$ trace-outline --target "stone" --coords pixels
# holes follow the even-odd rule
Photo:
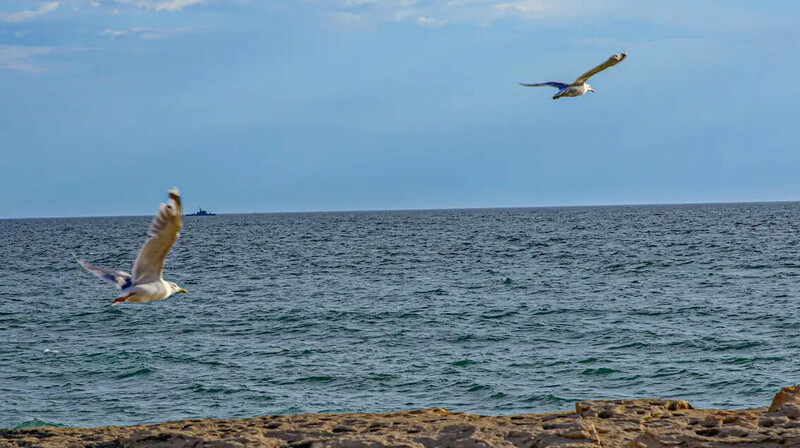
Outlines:
[[[776,394],[769,408],[769,412],[778,412],[782,406],[787,403],[791,403],[800,405],[800,385],[793,386],[784,388]]]

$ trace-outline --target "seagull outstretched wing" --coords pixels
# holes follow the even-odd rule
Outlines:
[[[627,55],[627,53],[623,51],[622,53],[618,55],[616,54],[612,55],[608,60],[585,73],[576,79],[573,84],[580,85],[586,82],[593,76],[600,72],[620,63]]]
[[[131,274],[123,271],[119,271],[101,268],[93,265],[81,259],[76,260],[87,270],[99,278],[116,285],[120,289],[124,289],[132,284],[131,278]]]
[[[161,204],[159,211],[152,221],[148,232],[150,236],[141,250],[134,264],[132,274],[134,284],[148,283],[161,280],[166,257],[176,241],[182,226],[182,208],[179,191],[173,188],[169,193],[169,204]]]
[[[536,87],[549,86],[561,90],[569,86],[569,84],[558,82],[546,82],[544,83],[534,83],[530,84],[526,83],[518,83],[519,85],[529,87]]]

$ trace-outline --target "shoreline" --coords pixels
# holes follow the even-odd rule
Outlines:
[[[535,414],[488,416],[452,412],[438,408],[375,414],[305,414],[236,419],[194,419],[123,427],[113,426],[92,428],[44,427],[17,429],[0,429],[0,448],[40,447],[45,448],[89,447],[96,448],[160,447],[229,448],[249,447],[340,448],[522,447],[598,448],[715,447],[800,447],[800,385],[785,388],[776,395],[769,407],[737,410],[695,409],[684,399],[647,399],[577,402],[575,411]]]

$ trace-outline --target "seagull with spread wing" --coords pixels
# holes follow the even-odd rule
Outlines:
[[[159,211],[152,221],[148,232],[149,236],[134,262],[132,274],[122,271],[106,269],[94,266],[83,260],[77,260],[81,265],[96,276],[117,286],[122,291],[112,305],[117,305],[123,302],[147,302],[165,299],[176,293],[188,293],[185,289],[179,287],[176,283],[163,280],[162,276],[166,258],[177,239],[182,226],[182,208],[179,191],[173,188],[169,193],[169,199],[168,204],[161,204]]]
[[[614,54],[606,61],[580,76],[571,84],[560,82],[532,83],[534,84],[519,83],[520,85],[528,87],[534,87],[549,86],[558,89],[557,94],[552,98],[556,100],[562,97],[574,97],[581,96],[590,91],[596,92],[587,82],[591,77],[604,70],[616,65],[626,58],[627,53],[623,51],[620,55]]]

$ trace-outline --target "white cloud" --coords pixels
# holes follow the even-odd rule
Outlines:
[[[0,45],[0,68],[12,70],[23,71],[34,73],[39,73],[45,71],[45,68],[35,63],[34,58],[39,55],[51,53],[52,49],[48,47],[36,47],[9,45]]]
[[[422,15],[417,17],[417,22],[422,25],[429,26],[439,26],[444,25],[447,21],[437,19],[430,16],[426,16]]]
[[[42,3],[36,10],[25,10],[12,13],[0,13],[0,21],[12,23],[31,20],[48,13],[56,10],[60,6],[60,2],[50,2]]]
[[[146,10],[163,11],[179,11],[189,6],[199,4],[204,2],[204,0],[115,0],[116,3],[134,5]]]

